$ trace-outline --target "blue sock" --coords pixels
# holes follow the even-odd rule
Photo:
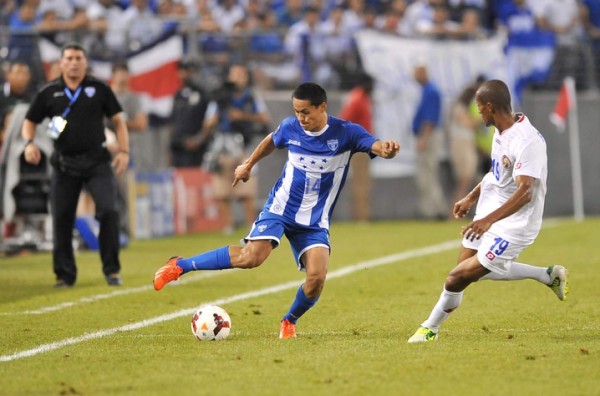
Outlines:
[[[183,273],[186,273],[190,271],[203,270],[219,270],[232,268],[230,257],[228,251],[228,245],[220,248],[187,258],[178,259],[177,265],[183,269]]]
[[[282,318],[288,320],[293,323],[297,323],[295,322],[318,301],[318,297],[314,299],[309,299],[305,294],[301,285],[297,292],[296,297],[287,314]]]

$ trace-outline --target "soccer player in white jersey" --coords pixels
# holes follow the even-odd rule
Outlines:
[[[412,343],[434,341],[441,325],[452,311],[459,307],[465,287],[479,280],[510,280],[533,279],[550,287],[561,301],[566,299],[567,290],[567,270],[561,266],[539,267],[517,262],[518,255],[536,239],[541,226],[546,191],[547,163],[546,144],[543,137],[524,114],[512,114],[510,92],[503,81],[491,80],[484,83],[476,92],[476,101],[480,115],[487,126],[494,125],[495,131],[491,155],[492,159],[492,169],[472,191],[454,205],[453,213],[456,218],[464,217],[477,201],[474,220],[462,229],[463,239],[457,266],[451,270],[445,282],[443,292],[428,318],[407,342]]]
[[[252,168],[258,161],[272,153],[276,149],[288,149],[288,159],[281,175],[273,187],[263,208],[244,241],[244,246],[226,246],[188,258],[173,257],[155,273],[154,286],[156,290],[162,289],[164,285],[179,278],[184,273],[197,270],[218,270],[232,268],[253,268],[262,264],[274,248],[278,246],[284,233],[289,241],[299,269],[306,272],[305,282],[300,286],[288,313],[284,316],[280,324],[280,338],[296,338],[295,325],[297,320],[317,302],[324,286],[330,254],[329,225],[334,206],[345,181],[351,156],[357,152],[367,152],[373,157],[377,156],[388,159],[395,157],[401,146],[395,141],[381,141],[375,138],[359,125],[331,116],[327,114],[327,97],[324,89],[315,83],[302,83],[292,93],[292,104],[295,116],[284,119],[277,129],[260,142],[248,159],[235,169],[233,186],[250,178]]]

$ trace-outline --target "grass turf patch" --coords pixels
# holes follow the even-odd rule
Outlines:
[[[443,325],[438,342],[412,346],[405,342],[431,310],[438,297],[446,274],[455,264],[461,223],[384,222],[369,224],[339,223],[333,225],[330,274],[364,261],[454,240],[457,247],[328,279],[320,302],[298,322],[298,339],[277,340],[278,322],[292,301],[296,286],[274,293],[224,304],[233,321],[232,337],[222,342],[197,342],[191,334],[188,315],[68,345],[28,357],[0,363],[3,380],[0,394],[13,395],[84,394],[197,395],[218,393],[236,395],[307,394],[506,395],[571,395],[596,394],[599,388],[600,310],[597,306],[600,257],[593,255],[600,219],[589,219],[582,223],[563,221],[542,231],[537,241],[518,260],[536,265],[563,264],[570,270],[571,293],[567,302],[559,302],[551,290],[533,281],[476,283],[467,289],[462,305]],[[181,278],[191,280],[155,293],[150,285],[154,271],[172,254],[187,256],[230,243],[237,239],[214,233],[136,242],[122,252],[124,287],[111,289],[105,285],[96,252],[82,252],[77,257],[80,274],[76,288],[54,291],[49,253],[4,259],[0,265],[4,286],[0,291],[0,316],[2,323],[0,355],[4,356],[105,329],[118,328],[213,301],[289,282],[302,283],[303,274],[297,272],[287,241],[257,270],[222,271],[207,279],[192,273]],[[60,307],[50,312],[31,314],[46,307]]]

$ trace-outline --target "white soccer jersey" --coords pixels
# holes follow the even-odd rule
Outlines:
[[[305,131],[295,117],[286,118],[272,135],[276,148],[288,148],[288,160],[279,179],[270,192],[264,210],[284,217],[299,225],[308,226],[317,226],[328,229],[331,215],[336,201],[347,176],[349,160],[354,152],[369,152],[376,139],[361,126],[329,115],[327,125],[322,131],[316,132]]]
[[[492,160],[492,170],[483,179],[481,183],[481,192],[477,206],[475,219],[479,219],[484,217],[495,210],[507,201],[517,189],[515,178],[519,175],[531,176],[536,179],[531,201],[515,213],[493,224],[489,231],[511,242],[526,245],[531,244],[537,236],[541,227],[546,190],[547,168],[547,161],[546,144],[544,138],[524,114],[517,114],[518,119],[513,126],[501,133],[496,129],[493,140],[491,156]]]

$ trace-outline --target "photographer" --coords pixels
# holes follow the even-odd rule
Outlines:
[[[248,183],[238,186],[234,191],[232,187],[234,170],[240,164],[247,154],[247,148],[255,137],[263,137],[267,134],[270,118],[265,103],[259,95],[251,89],[248,70],[245,65],[235,64],[230,67],[227,80],[215,94],[215,99],[218,103],[219,115],[217,131],[210,149],[206,156],[205,168],[214,173],[214,189],[215,197],[218,201],[224,229],[226,233],[232,232],[234,225],[231,210],[231,199],[239,199],[243,203],[246,221],[249,226],[255,220],[257,187],[256,178],[251,179]]]

